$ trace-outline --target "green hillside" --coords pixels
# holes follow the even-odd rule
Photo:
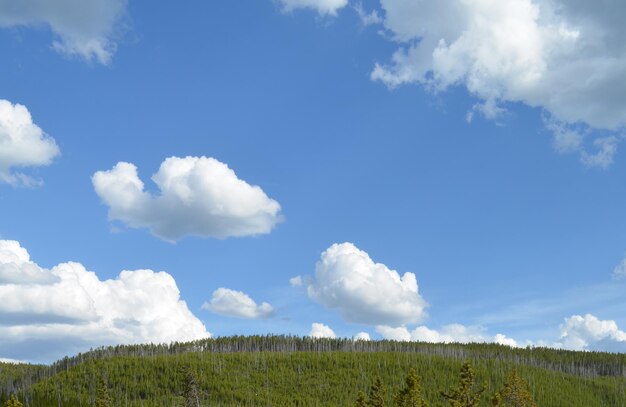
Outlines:
[[[183,344],[127,346],[104,348],[61,360],[50,367],[0,364],[0,401],[4,402],[10,393],[16,391],[24,406],[90,406],[94,404],[99,384],[106,382],[114,406],[181,406],[186,368],[196,377],[198,389],[206,406],[353,406],[359,391],[367,392],[376,377],[380,377],[386,388],[387,405],[391,406],[393,397],[403,385],[406,374],[412,367],[421,378],[422,388],[430,406],[448,406],[439,393],[458,383],[460,366],[467,359],[475,369],[477,384],[488,383],[480,405],[490,406],[491,397],[503,384],[508,373],[515,369],[528,382],[531,393],[538,406],[626,406],[626,355],[589,352],[571,352],[538,348],[530,349],[516,349],[490,344],[435,344],[315,339],[270,336],[221,338]]]

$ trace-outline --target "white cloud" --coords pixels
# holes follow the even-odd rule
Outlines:
[[[481,101],[472,111],[478,111],[490,118],[497,117],[508,103],[521,103],[545,110],[551,119],[561,124],[557,127],[547,127],[555,132],[555,144],[558,151],[578,151],[586,165],[605,167],[609,165],[616,150],[618,140],[615,136],[622,133],[626,124],[626,82],[622,79],[626,66],[626,47],[617,39],[625,36],[626,3],[610,2],[599,7],[593,3],[551,0],[443,0],[439,1],[381,0],[385,25],[392,39],[401,45],[388,63],[375,65],[371,75],[372,79],[381,81],[391,88],[406,84],[419,84],[434,92],[460,85]],[[589,145],[598,152],[592,155],[582,146],[583,138],[590,139]],[[615,133],[606,137],[605,131]],[[576,131],[581,127],[585,128],[585,132]]]
[[[313,323],[311,327],[311,331],[309,332],[308,336],[315,338],[336,338],[336,334],[329,326],[319,323]]]
[[[621,262],[621,263],[616,266],[613,271],[613,278],[618,279],[622,279],[626,278],[626,255]]]
[[[59,264],[48,271],[31,261],[26,250],[14,241],[0,241],[0,270],[10,272],[0,274],[0,349],[4,352],[0,356],[10,358],[46,361],[94,347],[109,344],[183,341],[204,338],[210,335],[200,320],[195,317],[181,299],[175,280],[167,273],[148,270],[122,271],[116,279],[101,281],[95,273],[86,270],[81,264],[72,262]]]
[[[512,347],[519,347],[518,343],[514,339],[506,337],[505,335],[501,334],[496,334],[494,338],[493,337],[493,342],[497,343],[498,344],[507,346]]]
[[[424,318],[426,303],[419,294],[415,274],[408,272],[401,277],[397,272],[380,263],[374,263],[367,253],[359,249],[351,243],[334,244],[325,251],[316,265],[315,276],[305,280],[309,297],[330,308],[337,308],[347,321],[375,325],[397,325],[417,322]]]
[[[14,359],[4,358],[0,358],[0,363],[14,364],[18,364],[29,363],[25,361],[16,360]]]
[[[326,15],[335,16],[339,10],[348,5],[348,0],[278,0],[281,4],[285,12],[291,12],[296,9],[307,8],[317,11],[321,15]]]
[[[94,58],[105,65],[109,63],[116,48],[114,38],[120,22],[126,12],[127,0],[29,0],[11,1],[0,1],[0,27],[30,26],[29,27],[47,26],[53,31],[56,37],[53,43],[53,49],[67,55],[78,55],[88,60]]]
[[[296,276],[292,278],[290,278],[289,282],[291,286],[296,287],[302,286],[303,284],[303,280],[302,276]]]
[[[373,10],[369,13],[364,10],[363,4],[360,2],[353,6],[354,9],[358,15],[364,27],[370,26],[371,25],[375,25],[382,24],[384,20],[379,14],[377,10]]]
[[[54,140],[43,132],[41,128],[34,124],[30,113],[25,106],[0,99],[0,182],[8,183],[14,185],[32,186],[40,182],[22,173],[13,171],[14,168],[32,167],[48,165],[59,154],[59,150]]]
[[[485,335],[483,327],[469,327],[459,324],[451,324],[443,327],[439,331],[431,329],[425,326],[418,326],[410,332],[405,326],[393,327],[381,325],[376,327],[376,331],[386,339],[401,341],[414,341],[434,343],[474,343],[493,342],[504,345],[516,347],[518,342],[501,334],[498,334],[492,338]]]
[[[565,323],[561,325],[561,332],[560,343],[566,348],[576,350],[587,350],[626,351],[626,332],[619,329],[615,321],[611,320],[600,320],[596,317],[590,314],[586,314],[585,316],[575,315],[565,319]]]
[[[366,332],[360,332],[355,335],[354,334],[353,340],[356,341],[362,340],[363,341],[369,341],[371,340],[370,335]]]
[[[187,235],[222,238],[238,236],[245,236],[269,233],[276,224],[281,221],[279,203],[269,198],[260,187],[250,185],[237,177],[234,171],[225,164],[213,158],[201,157],[169,157],[162,163],[158,172],[151,177],[160,190],[160,195],[155,196],[144,190],[144,185],[137,175],[137,168],[131,163],[120,162],[110,170],[96,172],[92,178],[95,191],[109,207],[109,219],[118,220],[133,228],[147,228],[155,235],[169,241],[175,241]]]
[[[609,136],[607,137],[597,138],[593,141],[593,145],[596,151],[594,154],[587,151],[581,151],[581,161],[588,166],[593,167],[607,168],[613,162],[613,158],[617,150],[619,139],[614,136]]]
[[[246,294],[242,292],[224,288],[219,288],[213,292],[210,303],[204,302],[202,308],[218,314],[229,316],[252,319],[257,318],[265,318],[270,317],[273,313],[273,309],[271,305],[265,302],[259,305]]]

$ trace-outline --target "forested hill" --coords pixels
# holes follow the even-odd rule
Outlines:
[[[435,344],[387,341],[354,341],[347,339],[319,339],[278,336],[254,336],[209,339],[185,343],[136,345],[105,347],[63,359],[49,366],[0,364],[0,405],[4,405],[10,394],[16,393],[24,406],[93,406],[100,386],[107,390],[114,406],[181,406],[185,383],[185,371],[193,373],[204,405],[315,406],[352,406],[359,391],[367,392],[377,376],[387,388],[386,399],[391,407],[393,395],[402,386],[407,372],[413,368],[420,377],[425,397],[431,406],[447,405],[439,393],[458,382],[460,366],[467,360],[475,370],[478,383],[486,382],[487,386],[479,405],[490,406],[490,398],[504,383],[508,374],[515,369],[527,382],[530,392],[539,406],[626,406],[626,355],[594,352],[577,352],[540,348],[517,349],[493,344]]]

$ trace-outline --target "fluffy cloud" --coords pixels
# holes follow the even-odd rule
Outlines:
[[[442,91],[452,86],[462,85],[480,101],[470,110],[469,119],[473,112],[479,112],[490,118],[498,117],[507,103],[520,103],[543,109],[552,123],[548,128],[554,131],[557,151],[580,151],[582,161],[587,165],[605,167],[611,163],[618,141],[615,135],[622,133],[626,124],[626,84],[623,80],[623,73],[626,68],[626,48],[618,39],[626,35],[623,21],[626,16],[626,3],[608,2],[599,7],[595,4],[579,1],[537,0],[483,0],[475,1],[453,0],[429,1],[399,0],[381,0],[385,27],[393,40],[401,45],[388,63],[376,65],[370,76],[392,88],[405,84],[420,84],[432,91]]]
[[[224,288],[219,288],[213,292],[211,303],[205,302],[202,308],[218,314],[229,316],[252,319],[257,318],[265,318],[270,317],[273,313],[273,307],[269,304],[265,302],[258,306],[255,301],[246,294],[242,292]]]
[[[213,158],[201,157],[169,157],[162,163],[158,172],[151,177],[160,190],[160,195],[155,196],[144,190],[144,185],[138,176],[136,167],[130,163],[120,162],[110,170],[95,173],[92,179],[95,190],[109,208],[109,219],[118,220],[133,228],[147,228],[155,235],[169,241],[175,241],[187,235],[221,238],[254,235],[269,233],[276,224],[281,220],[279,203],[269,198],[260,187],[250,185],[241,179],[225,164]]]
[[[370,335],[366,332],[360,332],[355,335],[354,334],[353,340],[358,341],[358,340],[369,341],[371,340]]]
[[[1,357],[46,361],[104,344],[184,341],[204,338],[210,335],[202,323],[190,311],[185,302],[180,299],[180,293],[172,276],[164,272],[154,272],[150,270],[122,271],[116,279],[102,281],[92,272],[86,270],[81,264],[72,262],[59,264],[48,271],[30,260],[28,252],[16,241],[0,241],[0,331],[0,341]]]
[[[34,124],[30,113],[25,106],[0,99],[0,182],[8,183],[14,185],[22,185],[31,186],[37,184],[36,180],[24,174],[12,171],[14,168],[42,166],[50,164],[55,157],[59,154],[59,150],[54,140],[43,132],[41,128]]]
[[[419,294],[415,274],[407,272],[401,277],[397,272],[380,263],[374,263],[367,253],[359,249],[351,243],[334,244],[323,252],[320,259],[317,263],[314,278],[300,279],[306,283],[309,297],[330,308],[337,308],[347,321],[372,325],[398,325],[419,322],[425,315],[426,303]]]
[[[470,343],[493,342],[500,344],[514,347],[518,346],[516,341],[501,334],[498,334],[492,338],[484,335],[484,330],[479,327],[468,327],[458,324],[451,324],[445,326],[439,331],[428,328],[424,326],[418,326],[412,332],[403,326],[398,327],[382,326],[377,326],[376,331],[386,339],[401,341],[414,341],[436,343]]]
[[[109,63],[116,48],[116,44],[113,38],[118,24],[125,14],[127,6],[127,0],[21,0],[19,1],[0,1],[0,27],[28,26],[33,27],[44,25],[49,27],[54,33],[56,37],[53,43],[53,49],[68,55],[77,55],[89,60],[94,58],[104,64]]]
[[[303,280],[302,276],[296,276],[294,277],[289,279],[289,281],[290,285],[294,287],[298,287],[303,285]]]
[[[619,329],[615,321],[611,320],[600,320],[596,317],[590,314],[586,314],[585,316],[575,315],[565,319],[565,323],[561,325],[561,332],[560,343],[565,348],[577,350],[587,350],[626,351],[626,332]]]
[[[313,323],[311,327],[311,331],[309,332],[308,336],[315,338],[335,338],[337,337],[335,333],[329,326],[319,323]]]
[[[293,11],[295,9],[306,8],[315,10],[321,15],[328,15],[335,16],[339,10],[348,5],[348,0],[278,0],[282,6],[284,11],[289,12]]]

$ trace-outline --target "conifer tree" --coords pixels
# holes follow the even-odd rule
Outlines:
[[[458,385],[447,392],[442,391],[441,394],[444,399],[448,402],[451,407],[477,407],[481,396],[487,388],[486,383],[481,387],[475,390],[475,373],[467,360],[462,366],[460,376],[460,380]]]
[[[6,402],[4,405],[6,407],[23,407],[23,404],[20,402],[18,400],[15,395],[16,394],[11,394],[10,398]]]
[[[367,407],[384,407],[385,401],[385,397],[386,391],[380,377],[377,377],[374,383],[371,387],[369,393],[369,398],[367,402]]]
[[[113,407],[112,401],[110,395],[108,391],[108,387],[106,382],[103,377],[100,381],[96,393],[95,407]]]
[[[361,391],[359,391],[358,395],[357,393],[357,398],[355,402],[354,407],[366,407],[368,406],[366,398],[365,393]]]
[[[414,369],[411,369],[408,373],[405,379],[405,387],[393,398],[397,407],[427,407],[427,403],[422,396],[422,391],[420,383],[421,379],[416,373]]]
[[[492,405],[500,407],[537,407],[528,389],[527,382],[514,370],[508,375],[507,380],[502,389],[499,390],[494,396],[492,400]]]

